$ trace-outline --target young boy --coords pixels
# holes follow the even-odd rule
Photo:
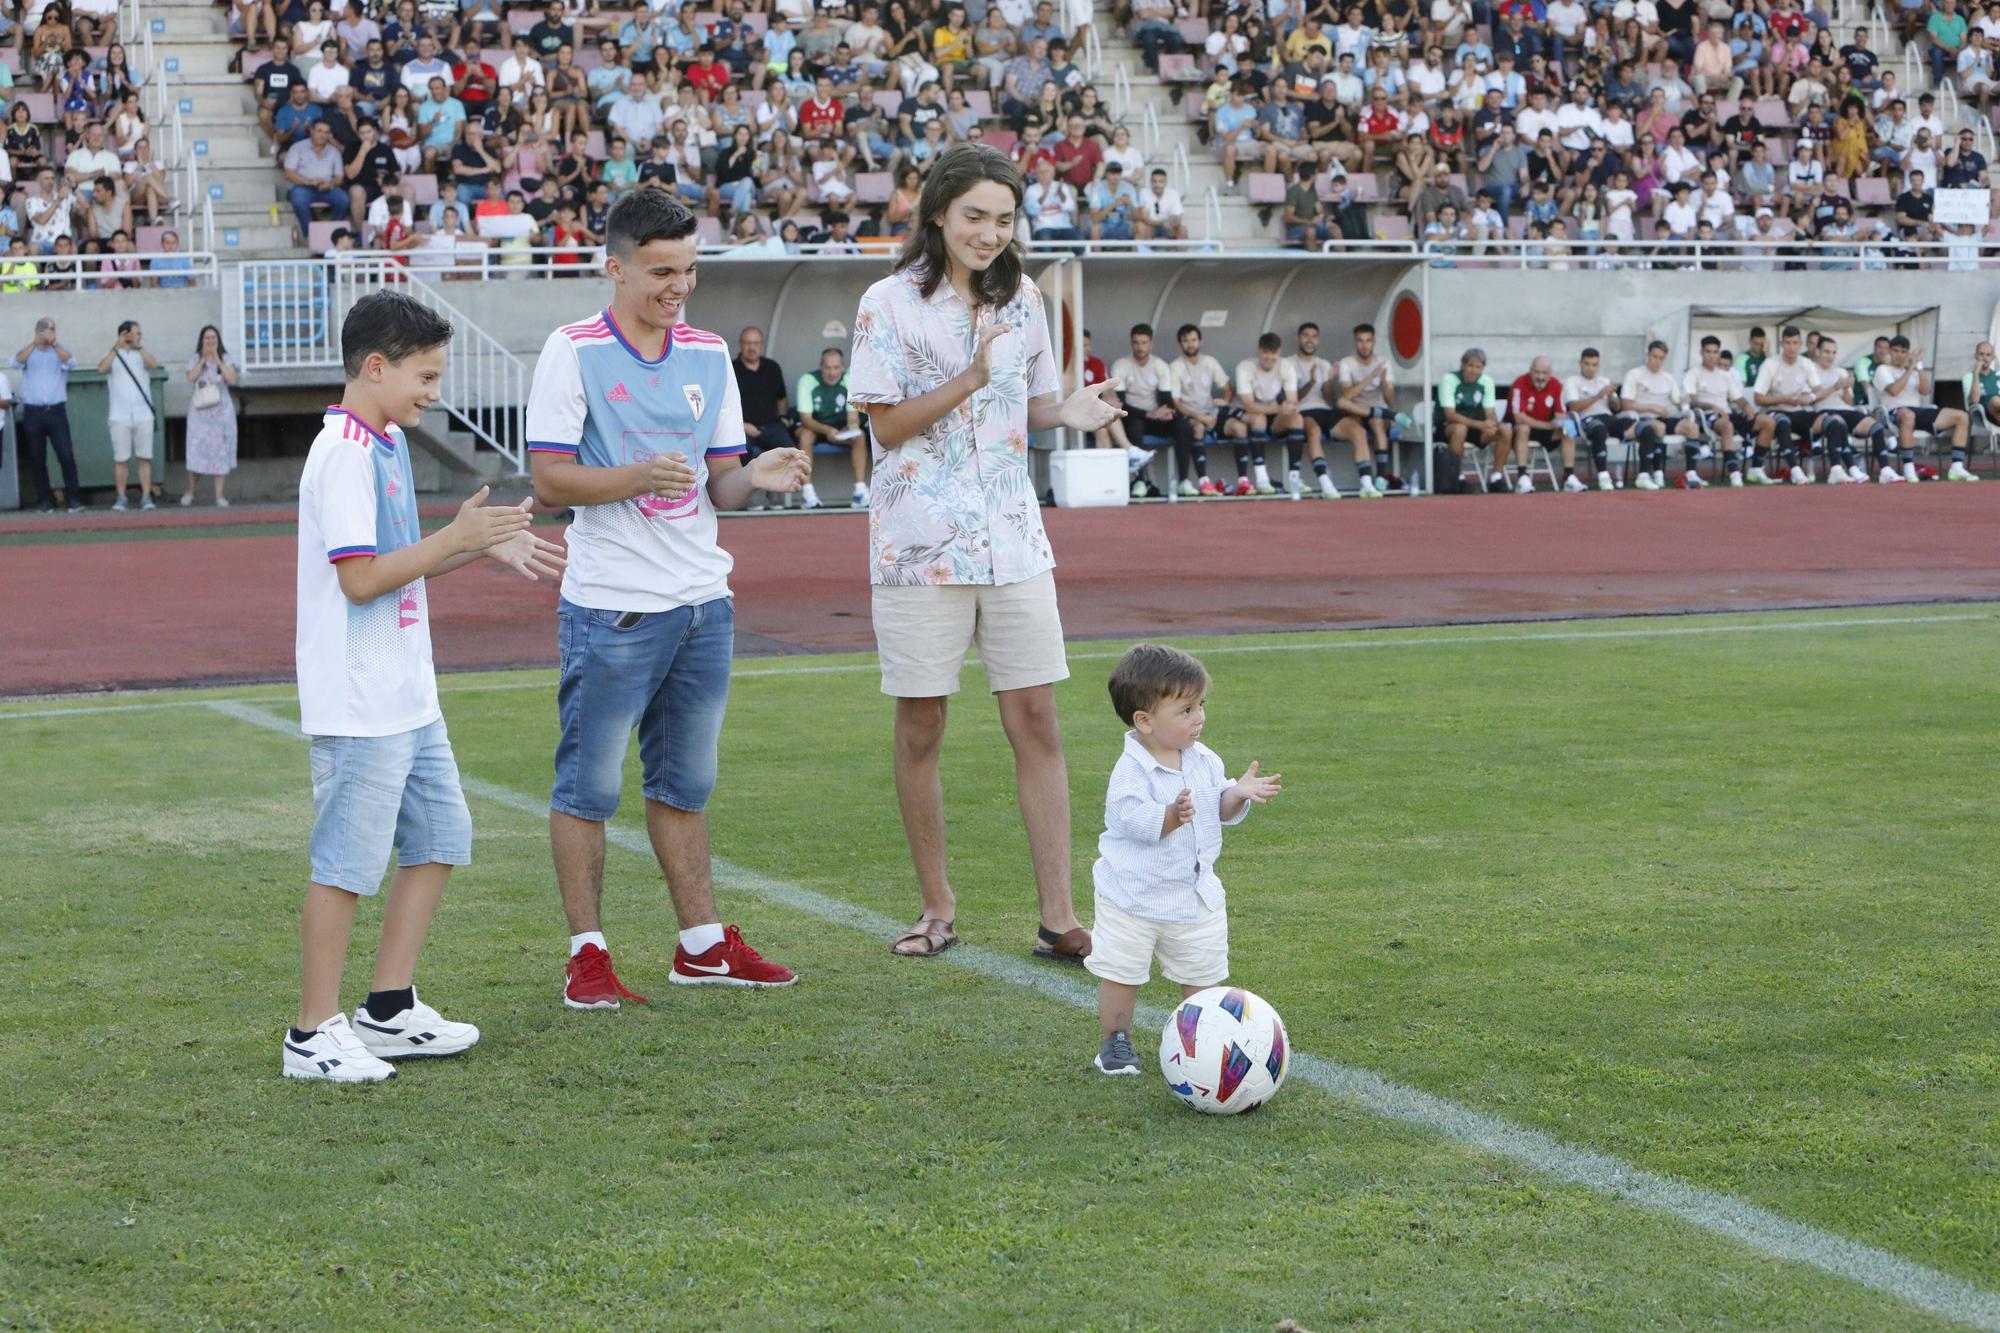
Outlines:
[[[1202,664],[1189,654],[1161,645],[1141,643],[1124,654],[1111,674],[1109,689],[1114,709],[1131,728],[1110,778],[1105,825],[1094,870],[1095,905],[1093,948],[1085,967],[1099,979],[1100,1050],[1093,1063],[1108,1076],[1140,1073],[1129,1035],[1138,988],[1149,980],[1154,957],[1186,996],[1226,980],[1228,972],[1224,888],[1212,869],[1222,847],[1222,826],[1242,822],[1251,804],[1263,803],[1281,791],[1280,774],[1261,776],[1254,761],[1237,781],[1228,780],[1219,756],[1199,743],[1210,679]]]
[[[285,1077],[351,1083],[378,1081],[395,1073],[388,1059],[457,1054],[478,1042],[478,1028],[444,1019],[415,995],[414,964],[452,866],[470,863],[471,826],[436,694],[424,578],[453,571],[485,554],[531,579],[562,572],[561,550],[528,532],[531,504],[484,507],[485,487],[467,501],[449,526],[422,537],[402,424],[414,424],[437,399],[452,326],[414,298],[384,290],[357,301],[342,326],[345,392],[312,445],[301,479],[296,653],[302,729],[308,737],[316,819],[310,846],[311,872],[302,918],[303,988],[298,1020],[282,1042]],[[339,1005],[341,975],[359,897],[377,892],[393,846],[399,854],[370,993],[350,1026]]]

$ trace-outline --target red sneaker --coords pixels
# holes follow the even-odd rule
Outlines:
[[[1242,497],[1254,494],[1254,485],[1248,477],[1240,477],[1230,492],[1234,496]]]
[[[699,955],[691,955],[677,945],[670,981],[675,984],[762,987],[782,987],[794,984],[798,977],[791,970],[763,959],[744,939],[738,927],[732,924],[726,928],[724,940]]]
[[[1205,497],[1222,496],[1224,492],[1212,479],[1202,478],[1198,487],[1198,493]]]
[[[647,998],[630,991],[622,985],[612,968],[609,952],[594,944],[588,944],[569,960],[563,999],[566,1006],[579,1009],[618,1009],[622,998],[641,1004],[650,1004]]]

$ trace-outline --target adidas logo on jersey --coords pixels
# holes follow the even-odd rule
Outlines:
[[[634,401],[633,395],[621,381],[614,385],[607,395],[608,401],[615,403],[629,403]]]

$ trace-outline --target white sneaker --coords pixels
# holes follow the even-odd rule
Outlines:
[[[1509,492],[1512,488],[1506,479],[1503,473],[1495,472],[1489,476],[1487,483],[1487,489],[1492,492],[1503,493]]]
[[[1878,479],[1879,484],[1902,484],[1905,478],[1892,467],[1885,465],[1880,472]]]
[[[1750,484],[1761,485],[1770,485],[1777,484],[1761,464],[1748,471],[1747,478]]]
[[[225,497],[218,497],[215,501],[216,508],[226,508],[230,507],[231,502]]]
[[[111,508],[114,512],[126,512],[129,508],[127,497],[121,493],[114,502]]]
[[[1865,467],[1857,463],[1848,465],[1847,473],[1850,481],[1857,484],[1866,484],[1870,482],[1870,477]]]
[[[815,490],[811,485],[807,484],[799,491],[801,508],[807,510],[817,510],[824,507]]]
[[[855,509],[866,509],[869,505],[869,491],[866,484],[855,484],[851,500],[851,507]]]
[[[1358,497],[1364,499],[1380,498],[1386,494],[1386,487],[1371,475],[1361,477],[1358,492]]]
[[[1683,474],[1683,488],[1689,490],[1697,490],[1706,488],[1708,484],[1701,477],[1697,472],[1690,471]]]
[[[1745,485],[1742,471],[1731,471],[1728,475],[1728,486],[1732,488],[1741,488]]]
[[[1789,471],[1789,483],[1795,485],[1809,485],[1812,479],[1803,466],[1795,464]]]
[[[1657,469],[1652,472],[1653,489],[1658,490],[1663,490],[1667,488],[1666,483],[1664,469]]]
[[[1972,473],[1962,461],[1954,461],[1946,474],[1946,480],[1953,482],[1977,482],[1981,480],[1976,474]]]
[[[1578,477],[1573,474],[1563,483],[1562,490],[1568,493],[1580,493],[1588,491],[1589,487]]]
[[[305,1043],[295,1042],[288,1030],[283,1040],[283,1075],[288,1078],[353,1083],[380,1081],[394,1076],[396,1068],[369,1052],[349,1025],[344,1014],[337,1013],[317,1027]]]
[[[1613,491],[1615,484],[1611,474],[1608,470],[1598,472],[1596,484],[1599,491]]]
[[[1534,494],[1536,489],[1531,477],[1525,473],[1518,477],[1514,489],[1516,494]]]
[[[1633,490],[1655,491],[1661,489],[1658,483],[1654,482],[1650,474],[1641,472],[1633,482]]]
[[[141,507],[142,511],[152,511],[156,509],[156,504],[150,492],[142,497],[142,502]]]
[[[1340,494],[1328,476],[1323,475],[1318,478],[1319,490],[1322,497],[1331,500],[1336,500],[1340,498]]]
[[[180,496],[179,504],[183,507],[191,507],[194,502],[194,497],[191,492]]]
[[[1836,463],[1830,467],[1826,485],[1852,484],[1853,479],[1842,465]]]
[[[364,1005],[357,1007],[354,1019],[354,1031],[369,1054],[384,1061],[406,1056],[446,1056],[458,1054],[476,1045],[480,1037],[479,1029],[474,1025],[446,1020],[434,1009],[417,998],[410,1008],[387,1020],[377,1022]]]
[[[1920,479],[1914,462],[1906,462],[1903,466],[1902,472],[1903,480],[1908,483],[1918,483]]]

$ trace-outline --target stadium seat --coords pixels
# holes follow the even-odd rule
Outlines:
[[[1018,143],[1018,135],[1010,130],[988,130],[983,137],[982,141],[1004,153],[1011,153]]]
[[[722,245],[725,239],[720,220],[714,217],[704,216],[698,218],[696,236],[699,245]]]
[[[981,121],[993,118],[992,94],[986,89],[968,89],[965,93],[967,108]]]
[[[855,179],[855,203],[865,205],[887,204],[893,191],[893,177],[889,171],[858,173]]]
[[[517,8],[508,10],[507,16],[510,35],[526,35],[542,17],[541,13],[530,9]]]
[[[1791,130],[1794,126],[1787,104],[1783,99],[1775,97],[1765,97],[1757,100],[1752,113],[1756,120],[1766,128]]]
[[[161,251],[161,240],[165,233],[173,228],[166,225],[149,226],[141,225],[136,228],[135,246],[142,254]]]
[[[408,188],[408,195],[413,205],[426,207],[437,202],[439,197],[438,180],[434,174],[424,173],[412,173],[403,178],[405,184]]]
[[[1184,17],[1177,20],[1176,24],[1184,41],[1198,48],[1204,46],[1210,33],[1209,23],[1206,19],[1198,17]]]
[[[1204,81],[1204,77],[1194,56],[1184,53],[1163,53],[1159,57],[1159,77],[1163,83],[1199,83]]]
[[[1282,205],[1286,191],[1285,177],[1279,172],[1248,172],[1247,201],[1253,205]]]
[[[1358,204],[1366,205],[1381,202],[1378,180],[1372,172],[1353,173],[1348,178],[1353,191],[1354,201]]]
[[[1892,202],[1888,181],[1880,177],[1858,177],[1854,183],[1856,191],[1854,199],[1855,206],[1862,209],[1888,207]]]
[[[1372,216],[1372,229],[1376,239],[1389,240],[1411,240],[1411,226],[1408,216],[1377,211]]]
[[[1768,151],[1770,164],[1780,168],[1788,166],[1793,159],[1792,139],[1785,136],[1767,136],[1762,140]]]
[[[53,124],[57,122],[55,103],[53,94],[34,92],[23,92],[18,94],[17,101],[29,108],[32,121],[36,124]]]
[[[308,250],[315,255],[323,254],[333,247],[333,233],[337,230],[349,226],[346,221],[316,220],[311,224],[308,240]]]
[[[903,99],[900,91],[890,90],[875,90],[872,95],[872,102],[875,108],[893,119],[898,113]]]

